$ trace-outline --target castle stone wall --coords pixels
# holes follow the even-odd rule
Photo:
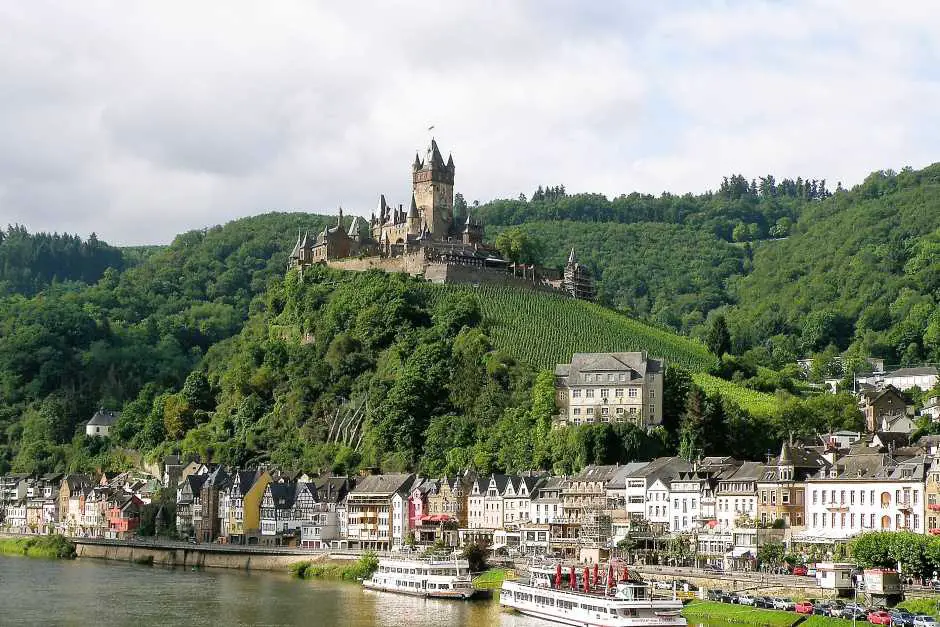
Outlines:
[[[389,272],[405,272],[414,276],[424,273],[426,262],[423,252],[418,252],[395,257],[381,257],[377,256],[361,258],[350,258],[338,260],[332,260],[327,262],[330,267],[342,270],[357,271],[366,271],[372,269],[377,269]]]
[[[478,266],[428,261],[422,252],[395,257],[379,257],[351,258],[327,261],[328,265],[333,268],[350,271],[364,271],[375,269],[391,272],[403,272],[415,276],[423,276],[426,280],[436,283],[464,283],[475,284],[482,283],[495,284],[550,291],[558,291],[560,282],[551,280],[552,276],[537,280],[514,275],[501,269],[485,268]]]

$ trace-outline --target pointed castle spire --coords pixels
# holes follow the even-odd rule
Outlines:
[[[569,256],[568,260],[568,264],[574,264],[577,262],[576,259],[575,249],[576,248],[572,247]]]
[[[409,212],[408,213],[408,219],[418,219],[418,212],[415,197],[413,193],[412,195]]]

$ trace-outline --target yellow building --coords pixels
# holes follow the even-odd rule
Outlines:
[[[260,537],[260,514],[262,498],[266,487],[272,480],[267,470],[249,470],[235,473],[235,477],[226,497],[228,501],[228,507],[227,534],[229,543],[240,544],[258,544]]]
[[[935,534],[940,534],[940,465],[937,458],[934,458],[926,474],[925,491],[925,506],[924,519],[927,523],[925,528],[928,533]]]

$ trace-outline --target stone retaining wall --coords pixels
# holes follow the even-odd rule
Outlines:
[[[276,555],[251,552],[216,551],[197,548],[174,548],[144,547],[132,545],[116,545],[88,544],[76,541],[76,554],[80,558],[103,559],[130,562],[152,559],[154,565],[171,567],[224,568],[248,570],[265,570],[286,572],[290,564],[303,561],[313,561],[324,564],[340,564],[349,562],[331,559],[328,555],[294,555],[288,554]]]

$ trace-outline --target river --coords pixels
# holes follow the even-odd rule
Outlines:
[[[0,555],[0,625],[133,626],[253,625],[264,626],[350,626],[439,627],[460,626],[547,627],[550,623],[502,612],[495,601],[437,601],[363,590],[357,584],[299,580],[277,573],[216,570],[191,571],[85,559],[58,561]]]

